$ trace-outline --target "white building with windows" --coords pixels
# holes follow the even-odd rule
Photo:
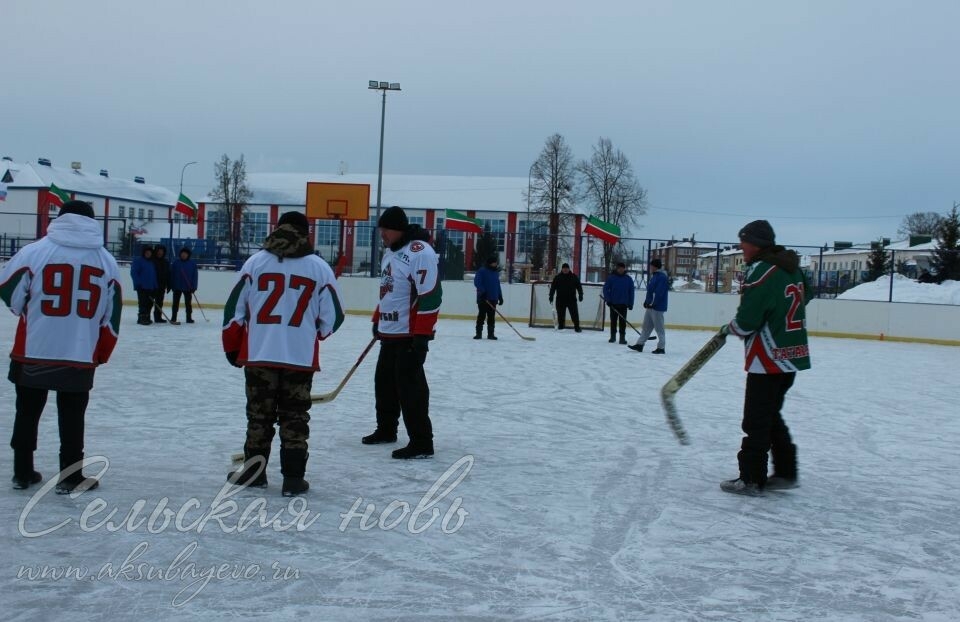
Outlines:
[[[529,212],[526,198],[528,178],[401,175],[383,175],[381,208],[397,205],[404,208],[410,222],[442,234],[463,252],[466,264],[471,265],[477,234],[445,230],[446,209],[454,210],[481,221],[496,239],[502,263],[528,262],[534,232],[544,232],[546,215]],[[252,193],[241,227],[244,250],[255,250],[285,211],[305,211],[307,182],[316,182],[370,185],[371,206],[368,220],[364,222],[329,220],[313,221],[312,233],[315,247],[325,259],[334,261],[341,247],[341,236],[347,264],[361,272],[369,268],[376,229],[377,174],[249,173],[246,183]],[[201,237],[226,239],[225,230],[229,225],[222,210],[207,195],[199,203],[198,232]],[[582,231],[586,217],[578,213],[563,215],[570,223],[572,231]],[[575,249],[569,259],[578,261]]]
[[[142,177],[127,180],[110,177],[106,168],[93,172],[83,170],[79,162],[72,163],[70,167],[56,166],[45,158],[38,159],[37,163],[17,163],[6,157],[0,163],[0,179],[7,187],[6,197],[0,204],[0,256],[10,256],[25,244],[45,235],[50,220],[56,217],[58,209],[50,203],[48,190],[53,184],[72,198],[88,202],[93,207],[96,218],[103,223],[105,246],[117,255],[123,254],[123,245],[135,238],[158,241],[163,237],[168,237],[172,221],[175,237],[179,232],[182,237],[196,237],[196,225],[187,223],[179,213],[173,212],[178,196],[166,188],[147,184]]]

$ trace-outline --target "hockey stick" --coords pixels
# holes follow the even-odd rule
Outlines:
[[[329,393],[312,395],[310,396],[313,403],[326,403],[334,400],[352,376],[378,339],[373,338],[366,347],[346,375],[335,389]]]
[[[678,415],[674,400],[675,395],[726,343],[726,334],[718,332],[692,357],[663,386],[661,390],[661,401],[668,423],[682,445],[691,444]]]
[[[175,321],[169,318],[163,310],[161,306],[155,300],[151,299],[156,310],[158,310],[163,318],[172,325],[178,325],[182,324],[178,321]]]
[[[643,334],[629,321],[629,320],[612,306],[610,305],[611,310],[624,319],[625,323],[639,335]],[[656,339],[656,337],[652,335],[648,337],[648,340]],[[605,303],[607,302],[601,293],[600,297]]]
[[[197,306],[200,311],[202,316],[206,322],[210,321],[206,316],[201,305],[199,300],[196,295],[195,292],[191,292],[193,296],[194,300],[197,305]]]
[[[312,403],[324,403],[329,402],[336,398],[363,360],[372,347],[376,343],[377,339],[373,338],[363,351],[357,360],[347,374],[335,389],[329,393],[313,395],[310,396]],[[245,457],[244,453],[236,453],[231,455],[231,462],[235,464],[241,464],[245,461]]]
[[[534,337],[525,336],[521,334],[497,308],[496,306],[492,304],[489,300],[486,300],[487,303],[500,317],[521,339],[528,341],[535,341]]]

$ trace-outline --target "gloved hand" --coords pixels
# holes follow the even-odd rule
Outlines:
[[[633,306],[631,305],[630,304],[627,308],[629,309],[627,310],[633,310]]]
[[[504,301],[502,296],[501,294],[497,302],[498,306],[502,306],[504,303]]]
[[[645,309],[649,309],[653,307],[654,306],[650,303],[644,303],[643,306]]]
[[[231,352],[226,352],[225,355],[228,361],[231,365],[235,367],[242,368],[243,366],[237,362],[239,355],[239,351],[233,351]]]
[[[554,297],[552,295],[548,297],[549,303],[551,303],[551,305],[554,301]]]
[[[429,337],[425,335],[414,335],[411,341],[409,352],[412,361],[420,365],[424,365],[429,349]]]
[[[725,324],[719,328],[719,333],[725,336],[729,335],[730,331],[729,326],[729,324]]]
[[[375,339],[379,340],[380,336],[378,330],[378,323],[374,322],[372,322],[372,337]]]
[[[581,294],[579,294],[578,297],[579,302],[582,302],[583,300],[583,295]]]

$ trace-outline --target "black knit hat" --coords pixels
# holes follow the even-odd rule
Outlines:
[[[563,263],[561,267],[561,269],[565,269],[563,268],[569,269],[570,267],[568,263]]]
[[[77,214],[91,218],[95,218],[95,214],[91,205],[86,202],[78,200],[72,200],[65,203],[59,210],[58,216],[66,214]]]
[[[659,258],[655,258],[650,261],[650,265],[658,269],[662,269],[662,262]]]
[[[499,263],[499,257],[496,255],[491,255],[487,260],[487,265],[495,265]]]
[[[617,268],[626,268],[626,264],[623,262],[618,262],[616,265]]]
[[[398,231],[404,231],[408,226],[408,219],[403,209],[398,206],[391,206],[382,212],[378,222],[378,227]]]
[[[295,211],[291,211],[281,215],[278,221],[278,226],[286,224],[292,226],[299,232],[305,235],[309,233],[309,222],[303,213]]]
[[[769,222],[765,220],[757,220],[747,224],[739,231],[738,236],[741,241],[754,245],[761,248],[769,247],[775,245],[775,234],[773,229]]]

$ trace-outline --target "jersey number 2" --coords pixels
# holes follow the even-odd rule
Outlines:
[[[260,292],[268,292],[266,300],[257,314],[257,322],[261,324],[280,324],[282,320],[281,316],[274,313],[285,289],[285,275],[280,273],[266,273],[259,276],[257,285]],[[289,326],[300,327],[311,297],[316,288],[316,282],[303,276],[291,275],[290,279],[289,288],[301,290],[296,306],[291,317],[288,322]]]
[[[797,312],[804,299],[803,289],[803,285],[797,284],[789,284],[785,290],[785,295],[790,301],[790,306],[787,313],[786,320],[786,331],[793,331],[803,329],[803,321],[796,318]]]

